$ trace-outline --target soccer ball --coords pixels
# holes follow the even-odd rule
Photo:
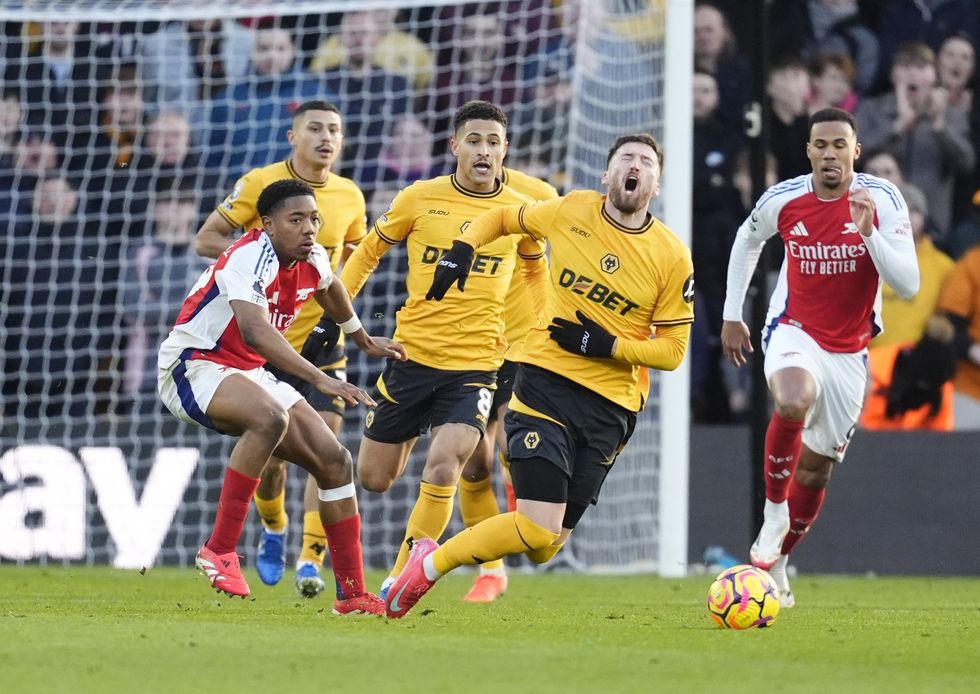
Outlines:
[[[766,571],[746,564],[742,564],[727,569],[717,576],[708,593],[707,604],[710,616],[720,628],[742,629],[757,628],[764,628],[772,625],[779,612],[780,606],[776,584]]]

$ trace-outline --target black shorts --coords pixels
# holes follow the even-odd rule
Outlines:
[[[522,363],[518,370],[510,407],[504,421],[508,444],[508,454],[512,467],[520,465],[520,460],[543,459],[557,466],[569,479],[566,501],[584,506],[596,503],[602,485],[617,456],[629,440],[636,423],[637,414],[556,373]],[[522,497],[520,489],[515,489],[519,498],[534,498],[538,493]]]
[[[469,424],[484,434],[491,412],[494,391],[496,387],[496,371],[452,371],[436,369],[410,361],[402,362],[390,361],[378,380],[374,398],[379,405],[369,410],[365,418],[364,437],[383,443],[401,443],[417,437],[430,428],[449,423]]]
[[[497,417],[497,413],[501,405],[507,404],[510,400],[513,390],[514,379],[517,373],[518,363],[505,360],[501,366],[497,373],[497,388],[494,394],[490,419],[493,422]]]
[[[316,389],[313,385],[301,378],[285,373],[270,364],[265,367],[279,380],[293,386],[318,413],[329,412],[343,416],[345,411],[345,401],[338,396],[327,395]],[[346,359],[343,344],[337,344],[329,354],[321,354],[313,364],[329,376],[346,382]]]

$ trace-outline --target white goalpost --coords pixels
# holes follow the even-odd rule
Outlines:
[[[648,131],[664,144],[666,159],[662,193],[653,210],[689,245],[691,202],[691,97],[693,0],[509,0],[384,0],[297,2],[146,0],[28,3],[0,0],[0,67],[4,76],[0,122],[0,286],[2,421],[0,425],[0,562],[75,562],[132,568],[157,564],[189,565],[210,527],[231,439],[178,422],[158,405],[147,370],[148,356],[166,333],[201,263],[192,253],[192,233],[245,170],[280,158],[289,110],[310,97],[334,100],[343,112],[347,140],[338,173],[353,178],[365,192],[370,224],[399,188],[418,177],[447,173],[448,116],[464,100],[483,97],[501,105],[510,117],[508,166],[545,178],[561,190],[599,187],[607,150],[618,134]],[[651,397],[595,508],[588,509],[567,550],[567,564],[582,570],[683,575],[687,568],[689,394],[687,361],[674,374],[651,373]],[[421,440],[402,479],[384,496],[360,492],[366,564],[379,569],[391,563],[416,494],[426,443]],[[404,294],[405,252],[397,248],[387,255],[356,303],[368,331],[390,335]],[[344,17],[370,10],[368,30],[376,41],[367,73],[347,68],[355,45],[345,43]],[[364,387],[372,386],[380,366],[351,351],[347,376]],[[294,539],[299,532],[303,475],[292,471],[286,495]],[[263,58],[256,37],[271,29],[293,58]],[[348,412],[341,441],[356,455],[363,410]],[[251,565],[260,524],[253,513],[240,546]]]

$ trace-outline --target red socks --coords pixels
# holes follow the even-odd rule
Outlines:
[[[826,495],[826,488],[814,489],[800,484],[794,477],[790,486],[788,498],[788,504],[791,523],[790,529],[783,542],[781,553],[788,554],[803,537],[810,526],[818,516]]]
[[[786,500],[789,486],[801,451],[803,422],[787,420],[774,412],[767,430],[765,442],[765,453],[766,457],[764,465],[765,477],[766,497],[775,503],[780,503]]]
[[[362,595],[366,592],[360,536],[360,515],[356,514],[348,518],[323,526],[326,534],[332,569],[335,577],[337,599],[345,599]]]
[[[211,550],[220,555],[235,551],[248,513],[251,499],[259,483],[259,479],[250,477],[227,467],[219,499],[214,528],[211,536],[205,544]]]

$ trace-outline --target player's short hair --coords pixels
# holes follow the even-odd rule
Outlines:
[[[645,133],[635,133],[620,136],[613,144],[608,153],[606,165],[607,167],[615,154],[620,148],[626,144],[635,142],[650,146],[654,151],[657,156],[661,169],[663,169],[664,159],[663,149],[654,137]]]
[[[312,188],[304,182],[296,179],[284,179],[272,183],[265,187],[260,194],[256,203],[256,208],[261,218],[273,215],[281,207],[285,200],[293,197],[306,196],[315,197]]]
[[[856,120],[851,112],[835,107],[827,107],[816,112],[810,117],[808,127],[808,138],[812,132],[812,129],[815,124],[825,122],[841,122],[849,124],[856,137],[858,132]]]
[[[342,116],[341,112],[337,106],[329,101],[321,100],[309,100],[299,105],[293,113],[292,120],[295,123],[297,119],[305,113],[316,110],[332,112]]]
[[[505,113],[498,107],[492,103],[485,101],[473,100],[464,104],[456,110],[453,120],[453,129],[454,133],[459,131],[468,121],[475,120],[487,120],[500,123],[506,131],[508,123],[508,119]]]

